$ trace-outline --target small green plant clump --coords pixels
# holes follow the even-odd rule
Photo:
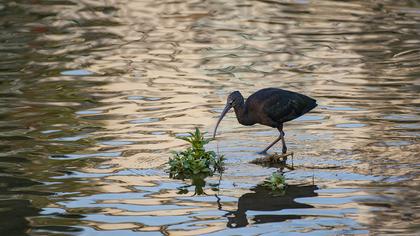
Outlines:
[[[283,194],[285,191],[287,185],[286,184],[286,180],[283,174],[282,173],[274,172],[271,176],[266,179],[262,185],[263,186],[267,188],[276,193]]]
[[[221,173],[223,170],[223,166],[224,156],[217,156],[215,152],[211,151],[206,151],[204,147],[205,144],[209,143],[212,139],[205,139],[203,135],[197,127],[194,133],[190,132],[190,137],[177,137],[191,144],[192,146],[183,151],[177,152],[173,152],[173,157],[169,159],[169,177],[176,179],[192,179],[193,177],[200,176],[204,178],[208,176],[213,176],[215,172]]]

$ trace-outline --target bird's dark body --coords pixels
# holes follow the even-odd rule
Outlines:
[[[258,91],[248,97],[243,107],[235,110],[238,121],[243,125],[252,125],[257,123],[269,126],[275,128],[281,126],[283,123],[297,118],[308,112],[317,106],[316,101],[308,96],[294,92],[276,88],[266,88]]]
[[[282,140],[283,147],[282,152],[286,153],[287,149],[284,137],[283,124],[284,123],[297,118],[308,112],[317,106],[316,101],[308,96],[294,92],[276,88],[266,88],[258,91],[251,95],[245,102],[243,97],[239,91],[232,92],[228,97],[226,105],[218,121],[214,130],[213,137],[215,137],[218,125],[229,110],[233,107],[237,118],[240,124],[245,125],[253,125],[257,123],[279,129],[279,137],[260,153],[264,154],[275,144],[280,140]]]

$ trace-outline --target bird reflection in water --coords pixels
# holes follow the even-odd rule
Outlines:
[[[259,184],[250,190],[254,192],[243,194],[238,200],[238,209],[235,211],[229,211],[225,215],[228,220],[227,226],[231,228],[243,227],[249,224],[246,212],[248,211],[269,212],[280,211],[286,209],[291,209],[314,208],[314,206],[308,204],[296,202],[294,199],[308,197],[315,197],[319,195],[315,191],[319,189],[315,184],[307,185],[289,185],[283,190],[279,192],[274,192],[261,184]],[[255,224],[278,222],[295,219],[301,219],[302,216],[294,214],[285,215],[271,214],[260,214],[253,217],[253,220]],[[194,195],[207,195],[205,191],[206,183],[204,176],[197,176],[191,179],[192,180],[191,184],[178,188],[178,194],[189,194],[189,187],[194,187]],[[210,183],[208,184],[212,191],[218,192],[219,190],[221,175],[217,183]],[[223,207],[217,194],[215,194],[219,206],[219,210],[223,210]],[[279,172],[283,172],[281,168]]]
[[[258,185],[250,190],[254,192],[242,195],[238,200],[238,208],[236,211],[232,211],[226,214],[228,221],[227,226],[232,228],[243,227],[249,224],[246,212],[249,211],[279,211],[285,209],[292,209],[313,208],[314,206],[307,204],[296,202],[294,199],[306,197],[314,197],[318,195],[315,191],[319,188],[315,185],[288,185],[283,195],[273,195],[269,189],[260,185]],[[279,222],[292,219],[298,219],[303,218],[299,215],[283,215],[263,214],[255,215],[253,219],[256,224],[264,223]]]

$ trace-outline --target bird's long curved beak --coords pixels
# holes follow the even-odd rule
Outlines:
[[[227,105],[226,103],[226,105],[220,116],[219,120],[218,120],[214,130],[213,137],[214,138],[215,138],[217,129],[219,124],[228,111],[233,107],[228,103]]]

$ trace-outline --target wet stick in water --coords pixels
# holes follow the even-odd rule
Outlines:
[[[275,154],[265,156],[260,158],[256,158],[256,159],[251,161],[250,163],[266,166],[276,166],[278,165],[283,166],[291,170],[295,169],[294,168],[293,163],[293,157],[294,153],[292,152],[287,154],[283,154],[273,153]],[[292,157],[292,165],[290,166],[286,164],[286,162],[289,156]]]

